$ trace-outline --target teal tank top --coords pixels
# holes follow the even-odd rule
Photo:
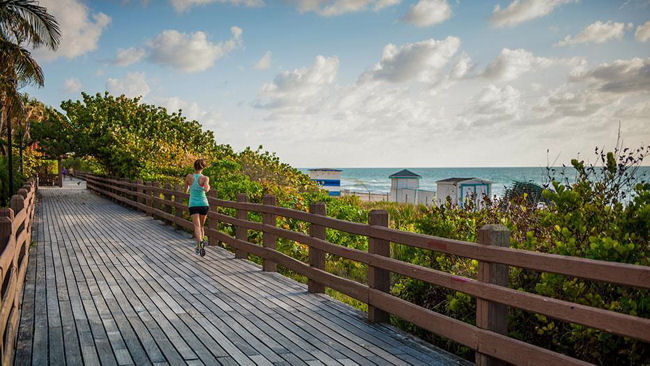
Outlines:
[[[198,183],[199,177],[202,175],[198,174],[194,174],[194,181],[190,187],[189,207],[209,206],[205,191],[203,189]]]

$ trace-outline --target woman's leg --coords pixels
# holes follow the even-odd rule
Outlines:
[[[205,236],[205,222],[207,218],[207,215],[200,215],[200,219],[199,220],[201,227],[201,240],[202,238],[202,241]]]
[[[202,225],[200,219],[201,215],[197,214],[192,214],[191,217],[194,228],[194,235],[197,241],[197,248],[203,239],[203,232]]]

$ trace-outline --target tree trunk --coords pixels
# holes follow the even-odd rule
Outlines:
[[[2,102],[3,99],[0,96],[0,139],[2,138],[1,135],[2,130],[4,125],[4,108]],[[3,144],[0,144],[0,155],[4,156],[5,154],[5,149]]]
[[[10,115],[9,107],[7,110],[7,126],[8,136],[7,140],[8,154],[7,153],[8,159],[8,164],[9,196],[14,195],[13,178],[13,168],[12,145],[12,131],[11,120],[9,116]]]
[[[20,137],[18,148],[19,146],[19,162],[20,166],[19,167],[21,175],[24,174],[24,166],[23,151],[24,149],[23,144],[23,140],[22,136]]]

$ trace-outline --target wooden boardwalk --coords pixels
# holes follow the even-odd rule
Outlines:
[[[93,365],[166,364],[321,365],[384,364],[461,365],[465,362],[384,324],[370,324],[363,313],[323,295],[307,293],[306,286],[275,273],[262,272],[259,266],[245,260],[235,259],[233,253],[211,246],[204,258],[194,255],[193,240],[185,232],[177,231],[143,214],[123,207],[87,192],[84,183],[66,181],[64,188],[43,188],[36,216],[22,308],[15,359],[16,365]]]

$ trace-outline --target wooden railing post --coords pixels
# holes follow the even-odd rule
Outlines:
[[[4,250],[9,243],[12,232],[12,224],[14,217],[14,211],[10,208],[0,208],[0,251]]]
[[[208,221],[208,228],[212,230],[218,231],[218,220],[215,218],[210,218],[209,215],[207,219]],[[209,245],[218,245],[218,241],[216,235],[209,234],[208,239]],[[211,212],[218,213],[218,206],[209,201],[209,211]],[[213,189],[207,193],[207,197],[217,199],[217,191]]]
[[[369,287],[383,292],[390,293],[390,271],[372,266],[368,266],[368,276],[367,278]],[[390,257],[390,241],[369,237],[368,240],[368,252],[372,254],[382,255],[380,256]],[[369,212],[369,225],[376,226],[388,227],[389,223],[389,215],[387,211],[383,210],[373,210]],[[384,322],[386,323],[390,321],[390,314],[369,304],[368,307],[368,318],[370,322]]]
[[[476,315],[476,325],[481,328],[486,329],[500,334],[507,335],[507,310],[506,305],[493,302],[477,298]],[[480,281],[507,287],[509,278],[509,267],[503,264],[499,264],[482,261],[479,261],[478,274],[478,280]],[[485,225],[479,230],[478,237],[478,244],[503,247],[509,247],[509,240],[510,232],[504,225]],[[480,349],[476,353],[475,361],[477,366],[486,366],[505,365],[506,362],[480,353]]]
[[[153,185],[151,181],[147,181],[145,184],[145,192],[144,192],[147,196],[146,200],[147,212],[146,210],[147,215],[153,216],[153,209],[152,211],[153,203],[152,199],[153,195],[153,190],[152,192]]]
[[[163,196],[165,201],[170,202],[172,199],[171,193],[167,192],[163,192]],[[172,208],[171,204],[167,203],[165,203],[164,207],[165,207],[164,211],[170,214],[172,214]],[[170,183],[166,183],[163,187],[167,190],[171,190],[172,188],[171,184]],[[172,222],[173,221],[165,220],[166,224],[171,224]]]
[[[318,269],[325,270],[325,252],[319,249],[309,246],[309,262],[310,266]],[[311,223],[310,226],[310,236],[316,238],[324,240],[326,239],[326,227]],[[326,205],[322,202],[310,203],[309,210],[311,214],[326,216]],[[324,293],[325,289],[325,285],[317,282],[309,278],[308,283],[308,292],[313,293]]]
[[[14,213],[14,215],[20,213],[20,211],[24,209],[24,203],[25,197],[20,194],[16,194],[11,197],[10,206]],[[29,218],[27,216],[22,225],[22,230],[20,229],[16,232],[17,237],[23,230],[26,230]],[[13,259],[13,263],[14,267],[18,268],[18,262],[19,252],[17,247],[16,250],[16,254]],[[24,189],[21,189],[17,192],[21,193],[25,193]],[[27,246],[30,244],[26,244]]]
[[[263,246],[276,251],[277,235],[267,232],[263,232]],[[268,213],[263,213],[263,224],[272,226],[276,227],[276,215]],[[263,261],[263,270],[270,272],[277,272],[277,264],[274,262],[265,258]],[[269,206],[276,206],[276,197],[273,195],[265,195],[263,198],[263,204]]]
[[[137,202],[142,204],[145,203],[145,199],[139,196],[137,198]],[[136,186],[136,191],[141,194],[144,192],[143,188],[139,186],[137,188]],[[138,185],[143,185],[143,181],[140,179],[139,179],[134,182]]]
[[[175,215],[178,219],[182,219],[183,217],[183,209],[175,205]],[[174,195],[174,202],[177,204],[182,204],[183,202],[182,198],[178,195]],[[182,188],[183,186],[179,184],[175,185],[175,191],[180,192],[182,192]],[[176,223],[174,224],[175,228],[180,229],[182,229],[182,226]]]
[[[130,190],[130,186],[126,185],[129,183],[128,179],[124,178],[121,178],[119,181],[122,183],[118,187],[125,190]],[[128,193],[124,192],[118,191],[118,195],[119,195],[124,198],[131,200],[132,198]],[[121,204],[126,207],[130,207],[130,203],[124,202]]]
[[[151,183],[153,188],[152,191],[152,197],[155,198],[160,198],[160,194],[157,188],[160,186],[159,182],[155,181]],[[152,203],[151,207],[155,209],[162,209],[162,204],[158,203],[159,202],[152,199]],[[155,217],[153,210],[152,211],[152,217]]]
[[[236,237],[237,239],[247,241],[247,228],[240,226],[236,226],[235,229]],[[236,219],[248,220],[248,210],[238,209],[236,211]],[[243,249],[235,249],[235,258],[241,258],[248,259],[248,253]],[[237,194],[237,202],[248,202],[249,200],[247,195],[243,193]]]

